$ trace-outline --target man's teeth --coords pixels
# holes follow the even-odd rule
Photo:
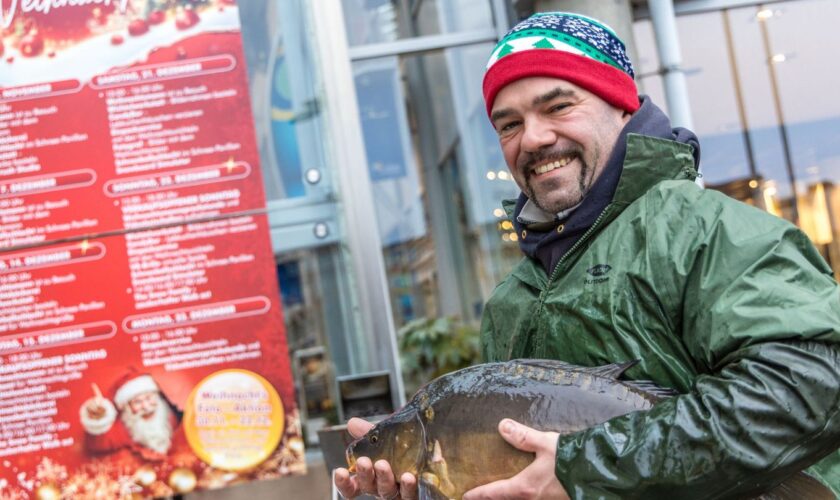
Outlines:
[[[572,160],[569,158],[563,158],[563,159],[542,165],[536,168],[535,171],[536,174],[542,174],[564,166]]]

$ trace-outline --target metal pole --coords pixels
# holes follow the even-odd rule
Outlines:
[[[752,179],[757,179],[758,175],[753,152],[753,148],[749,131],[749,126],[744,103],[740,77],[734,45],[732,38],[732,32],[728,9],[723,9],[722,14],[726,44],[730,62],[737,106],[747,158],[749,168]]]
[[[692,129],[693,122],[684,71],[683,71],[673,3],[669,0],[648,0],[656,41],[664,83],[667,105],[672,125]]]
[[[791,205],[793,222],[799,226],[799,221],[796,180],[785,121],[778,86],[777,77],[767,25],[767,20],[759,18],[758,23],[760,28],[770,80],[771,90],[775,111],[777,115],[782,142],[785,165],[791,187]],[[758,11],[760,11],[765,7],[762,5],[758,5]]]

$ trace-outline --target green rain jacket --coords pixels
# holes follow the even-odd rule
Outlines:
[[[738,498],[762,491],[826,456],[812,471],[837,492],[840,467],[840,316],[840,291],[826,263],[803,233],[786,221],[712,191],[699,189],[690,145],[630,133],[621,178],[612,201],[590,229],[559,262],[549,278],[538,262],[526,257],[494,291],[483,314],[481,333],[485,361],[499,361],[520,358],[549,358],[585,366],[595,366],[631,360],[641,360],[625,374],[629,379],[648,380],[681,392],[646,412],[634,412],[582,432],[559,437],[555,473],[573,499],[611,498]]]

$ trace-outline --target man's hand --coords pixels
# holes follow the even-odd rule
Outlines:
[[[403,500],[412,500],[417,498],[417,482],[415,476],[409,473],[405,473],[401,476],[399,486],[397,483],[389,463],[384,460],[379,460],[373,465],[368,457],[359,457],[356,462],[356,475],[352,477],[346,468],[339,468],[335,470],[334,475],[335,485],[344,498],[354,498],[362,494],[370,494],[389,500],[399,498]],[[351,418],[348,422],[348,432],[356,439],[366,434],[373,426],[371,423],[358,418]]]
[[[503,419],[499,425],[499,432],[508,443],[523,451],[536,453],[535,461],[512,478],[491,483],[473,489],[465,493],[463,500],[512,499],[536,499],[569,500],[569,496],[555,475],[556,446],[559,434],[554,432],[541,432],[509,419]]]

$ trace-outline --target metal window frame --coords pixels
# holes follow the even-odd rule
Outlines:
[[[674,10],[676,15],[692,14],[751,6],[766,5],[790,0],[687,0],[680,1],[678,0],[673,2]],[[651,18],[651,14],[647,1],[642,4],[635,4],[633,10],[633,17],[634,21]]]

